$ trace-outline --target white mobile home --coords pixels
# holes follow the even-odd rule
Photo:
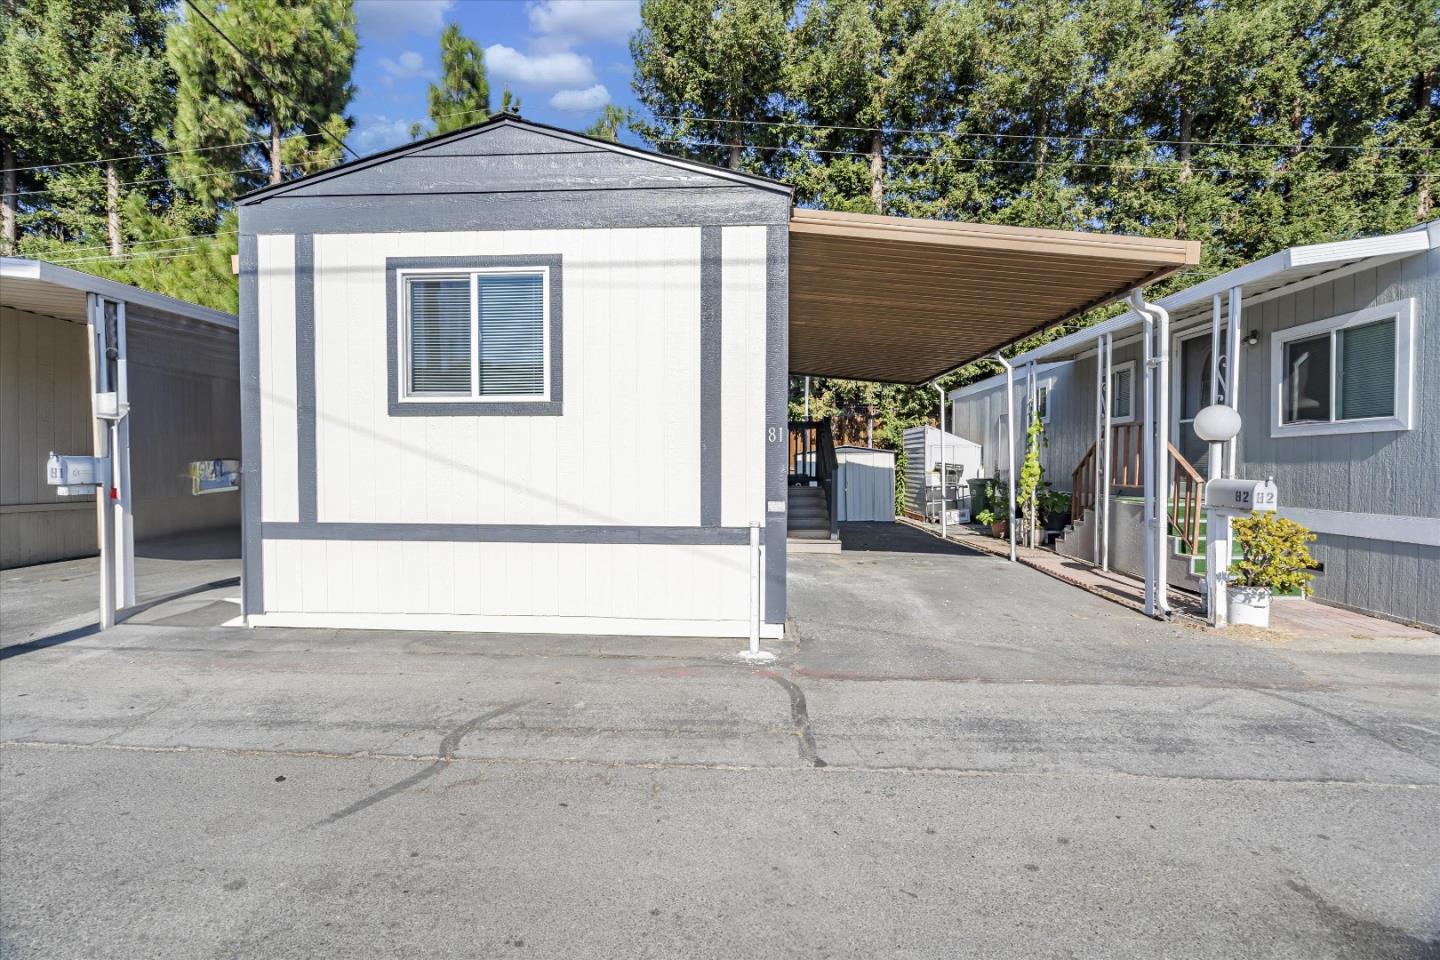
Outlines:
[[[764,635],[783,631],[786,266],[790,188],[767,180],[655,156],[505,117],[455,135],[439,137],[252,194],[240,202],[246,511],[244,612],[249,623],[538,632],[746,635],[751,608],[751,525],[760,525]]]
[[[1280,512],[1307,526],[1319,536],[1311,551],[1322,566],[1312,585],[1318,600],[1433,627],[1440,626],[1440,465],[1440,221],[1398,234],[1291,248],[1161,298],[1170,326],[1169,426],[1173,468],[1161,472],[1171,483],[1171,583],[1196,588],[1203,537],[1185,514],[1185,501],[1195,502],[1209,467],[1207,450],[1192,431],[1196,412],[1214,402],[1229,404],[1242,414],[1242,433],[1226,449],[1220,474],[1258,479],[1273,476],[1279,488]],[[1057,544],[1060,551],[1088,560],[1097,556],[1097,503],[1106,505],[1113,565],[1137,573],[1141,522],[1138,500],[1142,350],[1140,317],[1131,312],[1013,358],[1016,410],[1021,412],[1029,372],[1051,384],[1047,413],[1046,475],[1060,490],[1076,490],[1076,527]],[[1004,397],[1003,377],[951,393],[956,424],[994,423],[997,415],[988,397]],[[1105,498],[1094,497],[1099,441],[1097,393],[1104,380],[1096,366],[1110,369],[1110,485]]]

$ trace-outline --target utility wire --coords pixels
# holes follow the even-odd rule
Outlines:
[[[167,176],[156,178],[119,182],[116,187],[126,187],[192,180],[254,172],[258,173],[265,172],[265,168],[256,166],[231,170],[211,171],[199,174],[176,176]],[[28,196],[70,192],[69,188],[54,187],[50,188],[17,191],[13,196]],[[103,182],[96,185],[95,190],[106,186]]]
[[[1179,164],[1134,164],[1056,159],[1048,161],[949,155],[942,150],[928,153],[884,153],[885,160],[937,160],[981,164],[1000,164],[1059,167],[1070,166],[1121,170],[1134,172],[1149,171],[1180,172]],[[1440,177],[1440,173],[1389,171],[1331,170],[1295,170],[1210,167],[1193,165],[1189,168],[1195,173],[1215,173],[1236,176],[1300,176],[1319,175],[1337,177],[1383,176],[1425,179]],[[742,143],[742,147],[757,149],[870,158],[872,154],[862,151],[825,149],[796,144],[767,145]],[[653,142],[695,146],[728,147],[733,145],[723,141],[676,138],[659,138]]]
[[[204,147],[179,149],[149,153],[48,164],[44,164],[2,169],[0,173],[19,172],[59,169],[79,166],[100,165],[129,160],[155,159],[182,154],[208,152],[268,144],[272,142],[266,138],[248,141]],[[324,133],[298,133],[285,135],[281,140],[301,138],[307,139],[325,135]]]
[[[185,0],[186,6],[198,16],[238,54],[271,88],[276,95],[284,96],[279,87],[251,57],[247,54],[205,14],[194,0]],[[359,156],[342,140],[336,137],[314,119],[307,111],[291,100],[290,104],[321,132],[354,158],[358,160]]]
[[[985,138],[1082,142],[1146,145],[1176,145],[1313,150],[1437,152],[1440,147],[1365,145],[1354,144],[1293,144],[1256,142],[1177,140],[1143,138],[1139,139],[1073,135],[1050,135],[979,132],[968,133],[943,129],[844,126],[798,121],[779,121],[745,120],[675,115],[656,115],[656,119],[691,122],[776,127],[799,127],[821,130],[873,133],[894,133],[947,136],[954,138]]]
[[[176,243],[188,240],[208,239],[237,234],[239,230],[229,230],[209,233],[186,235],[153,240],[129,242],[125,244],[127,249],[158,244],[165,244]],[[65,255],[81,255],[89,251],[108,249],[109,244],[96,244],[76,247],[67,247],[61,252]]]

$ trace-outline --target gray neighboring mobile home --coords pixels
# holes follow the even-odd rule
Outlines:
[[[253,193],[239,205],[245,516],[243,610],[249,624],[536,632],[745,636],[761,590],[761,635],[780,637],[785,617],[787,310],[789,187],[769,180],[607,143],[504,115],[475,127],[432,138]],[[750,565],[758,551],[762,570],[757,588]]]
[[[1215,396],[1239,409],[1244,425],[1234,448],[1234,475],[1255,479],[1275,477],[1283,514],[1303,523],[1319,536],[1311,551],[1324,569],[1314,577],[1314,596],[1325,602],[1410,623],[1440,628],[1440,300],[1440,226],[1440,220],[1398,234],[1291,248],[1158,300],[1171,316],[1171,443],[1203,478],[1209,454],[1193,433],[1193,416]],[[1029,365],[1055,385],[1048,398],[1046,473],[1057,489],[1073,489],[1073,473],[1097,438],[1097,339],[1112,337],[1113,437],[1129,437],[1140,391],[1139,318],[1131,312],[1015,357],[1016,411],[1020,415]],[[993,379],[952,392],[953,421],[960,432],[996,434],[995,396],[1004,401],[1004,380]],[[1058,545],[1059,551],[1089,560],[1094,554],[1094,513],[1086,513]],[[1114,566],[1125,570],[1136,508],[1127,501],[1112,513],[1111,539],[1121,553]],[[1171,562],[1171,581],[1194,589],[1193,564]],[[1238,378],[1227,397],[1228,342],[1239,342]],[[1115,501],[1136,490],[1111,488]]]

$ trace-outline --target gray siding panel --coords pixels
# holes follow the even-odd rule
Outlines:
[[[787,222],[790,201],[783,196],[742,186],[728,186],[704,189],[676,188],[613,190],[582,190],[550,193],[424,194],[381,196],[278,196],[244,207],[245,232],[253,234],[337,233],[608,228],[700,225],[761,225]]]

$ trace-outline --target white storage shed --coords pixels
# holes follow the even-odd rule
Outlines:
[[[935,427],[922,425],[907,429],[903,435],[906,460],[906,510],[914,516],[938,520],[942,492],[941,463],[945,465],[944,499],[950,510],[966,509],[969,493],[967,480],[984,476],[980,445],[955,434],[944,432]]]
[[[487,631],[747,636],[757,615],[762,636],[779,637],[784,623],[788,187],[768,180],[585,138],[509,115],[250,194],[239,202],[245,521],[243,610],[248,624]]]

